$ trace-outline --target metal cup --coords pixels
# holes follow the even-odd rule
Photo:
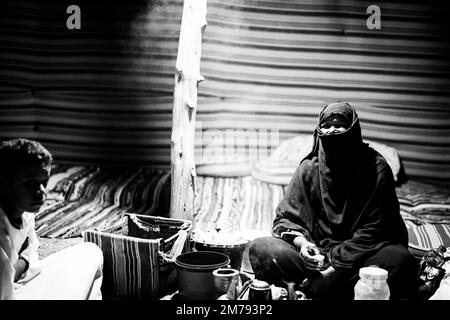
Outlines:
[[[270,285],[267,282],[255,279],[250,285],[249,288],[248,300],[259,301],[267,301],[272,300],[272,297]]]
[[[214,283],[215,291],[217,296],[220,296],[227,293],[231,284],[233,280],[239,281],[239,271],[235,269],[227,268],[219,268],[213,271]]]

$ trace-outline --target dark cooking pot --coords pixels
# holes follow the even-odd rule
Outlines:
[[[231,262],[227,255],[218,252],[206,251],[198,251],[196,252],[188,252],[180,255],[176,258],[175,263],[177,267],[178,289],[180,298],[186,300],[208,300],[217,299],[214,284],[214,278],[212,272],[216,269],[226,267]]]

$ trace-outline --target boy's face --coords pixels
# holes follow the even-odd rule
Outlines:
[[[50,167],[44,167],[41,165],[38,164],[34,165],[21,166],[20,168],[15,168],[10,174],[8,178],[8,182],[5,194],[4,193],[5,202],[15,215],[21,215],[24,211],[33,212],[37,212],[44,202],[46,197],[47,192],[46,188],[50,174]]]

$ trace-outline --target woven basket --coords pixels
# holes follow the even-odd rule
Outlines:
[[[152,216],[129,214],[125,214],[123,219],[115,226],[101,230],[88,230],[83,233],[84,242],[92,242],[96,244],[102,249],[104,257],[102,293],[105,298],[120,299],[157,299],[166,294],[176,290],[176,275],[175,258],[183,252],[189,251],[191,227],[191,221]]]

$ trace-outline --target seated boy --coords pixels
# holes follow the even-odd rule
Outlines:
[[[40,261],[38,255],[38,239],[34,228],[35,224],[34,215],[44,203],[46,195],[46,186],[50,175],[52,156],[42,145],[37,142],[25,139],[14,139],[0,143],[0,299],[96,299],[101,298],[100,288],[102,279],[102,270],[103,256],[101,250],[95,245],[91,243],[83,243],[58,252]]]

